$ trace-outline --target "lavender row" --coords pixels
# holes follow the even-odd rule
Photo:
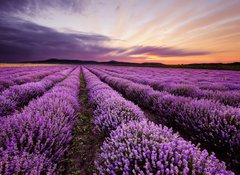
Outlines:
[[[152,174],[167,174],[171,173],[180,174],[197,174],[218,173],[233,174],[232,172],[226,171],[226,167],[224,163],[217,160],[215,156],[209,155],[206,150],[202,151],[189,142],[185,141],[176,134],[166,127],[156,125],[151,122],[147,121],[142,111],[137,106],[126,100],[118,93],[111,88],[106,84],[102,82],[94,75],[87,70],[83,68],[84,77],[86,81],[89,101],[94,110],[94,121],[97,131],[110,133],[110,137],[106,138],[99,154],[95,162],[96,174]]]
[[[161,125],[157,125],[148,121],[144,120],[140,122],[133,121],[126,124],[124,123],[115,130],[111,132],[110,138],[106,139],[101,148],[101,153],[95,163],[97,169],[96,174],[105,175],[107,174],[112,175],[122,174],[127,175],[142,175],[149,174],[164,175],[171,174],[192,175],[196,174],[217,175],[221,174],[228,175],[234,175],[234,173],[226,170],[225,162],[220,162],[214,155],[210,154],[205,150],[201,151],[198,147],[182,139],[178,134],[174,134],[171,130]]]
[[[153,89],[161,91],[165,91],[178,96],[182,96],[194,98],[203,99],[201,98],[219,101],[225,105],[229,105],[235,107],[240,107],[240,91],[236,90],[228,91],[220,91],[206,90],[202,90],[197,87],[193,85],[187,84],[173,84],[165,83],[160,80],[154,80],[154,77],[150,79],[149,75],[145,77],[144,73],[131,75],[128,75],[128,73],[124,72],[115,73],[107,71],[104,71],[107,73],[111,75],[130,80],[136,83],[138,83],[151,86]]]
[[[13,78],[12,81],[16,84],[21,84],[32,81],[36,81],[48,75],[56,72],[59,71],[65,70],[65,68],[63,69],[59,67],[56,67],[56,68],[49,70],[37,70],[33,72],[29,72],[28,74],[21,76],[17,75],[17,77]]]
[[[56,72],[62,70],[66,69],[67,68],[54,67],[53,69],[49,70],[44,70],[47,68],[40,68],[37,70],[36,68],[33,72],[32,70],[24,72],[17,73],[6,76],[1,76],[0,79],[0,92],[6,89],[11,86],[21,84],[28,82],[32,82],[37,81],[44,77],[48,75]]]
[[[240,81],[239,76],[240,78],[240,71],[208,70],[185,69],[160,68],[156,68],[128,67],[111,67],[107,66],[102,68],[106,69],[105,68],[113,72],[124,72],[127,74],[136,75],[140,75],[145,74],[146,77],[160,81],[166,84],[180,84],[193,85],[199,87],[200,89],[211,90],[218,90],[222,91],[231,90],[240,90]]]
[[[73,69],[71,67],[70,69],[59,72],[49,75],[41,80],[42,81],[26,83],[25,84],[12,86],[1,93],[0,97],[0,117],[13,114],[14,112],[25,105],[32,99],[42,95],[43,94],[55,84],[60,81],[64,79]]]
[[[5,68],[0,68],[1,73],[0,77],[2,78],[0,79],[4,78],[8,78],[13,79],[11,78],[16,78],[16,76],[20,76],[29,74],[29,73],[33,72],[33,73],[38,71],[40,70],[42,71],[49,70],[49,67],[42,66],[40,67],[24,67],[16,68],[12,68],[7,71],[2,70]],[[57,68],[55,65],[54,68]]]
[[[240,150],[240,112],[239,108],[226,107],[219,103],[207,100],[199,100],[183,97],[177,97],[164,92],[155,91],[149,86],[138,84],[128,80],[111,76],[103,72],[98,71],[95,69],[91,69],[98,77],[123,94],[129,99],[140,105],[153,111],[158,117],[158,122],[162,122],[169,126],[173,127],[188,136],[193,140],[199,142],[209,149],[215,152],[218,156],[222,157],[230,162],[239,166],[240,158],[240,154],[238,150]]]
[[[1,77],[6,76],[8,76],[12,74],[18,73],[22,73],[30,71],[33,71],[37,69],[34,67],[10,67],[6,68],[2,67],[4,68],[0,68]]]
[[[117,128],[122,122],[127,122],[131,120],[135,120],[139,121],[144,118],[144,115],[140,108],[135,105],[131,102],[126,100],[118,93],[111,88],[106,84],[102,82],[93,74],[86,69],[82,67],[83,74],[86,81],[86,87],[88,95],[88,99],[89,103],[94,109],[93,114],[94,122],[96,131],[100,132],[107,135],[113,130]]]
[[[78,97],[79,91],[79,68],[73,71],[67,79],[59,83],[41,97],[31,101],[27,107],[25,107],[21,113],[9,117],[1,121],[0,125],[0,174],[58,174],[59,166],[63,161],[63,157],[69,147],[70,142],[72,139],[72,131],[76,118],[77,113],[79,109]]]

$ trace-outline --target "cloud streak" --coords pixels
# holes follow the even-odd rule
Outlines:
[[[148,46],[137,46],[139,47],[134,47],[133,50],[128,53],[130,55],[147,55],[163,57],[180,57],[191,56],[195,56],[206,55],[211,54],[211,52],[201,51],[191,51],[182,49],[178,49],[170,47],[166,47]]]
[[[85,7],[87,3],[87,1],[85,0],[71,0],[66,2],[65,0],[1,0],[0,5],[0,9],[2,13],[25,13],[31,15],[38,15],[38,11],[39,12],[44,9],[49,8],[57,8],[71,12],[81,12]]]
[[[112,51],[112,49],[101,46],[104,42],[111,40],[108,37],[100,35],[96,35],[65,33],[61,33],[49,28],[37,25],[29,22],[14,18],[11,18],[10,23],[3,20],[0,20],[0,60],[2,62],[13,62],[22,60],[41,59],[51,57],[64,57],[66,58],[75,57],[83,59],[94,59],[98,58],[98,56],[106,53]]]
[[[125,60],[131,61],[134,55],[138,55],[141,57],[146,57],[146,55],[152,55],[164,57],[179,56],[192,56],[209,54],[209,52],[202,52],[182,50],[168,47],[140,46],[126,48],[118,47],[107,47],[105,43],[109,43],[113,40],[106,36],[94,34],[76,33],[62,33],[50,28],[39,25],[13,17],[8,17],[8,20],[1,18],[0,21],[0,62],[13,62],[37,60],[41,60],[53,57],[57,57],[67,59],[73,59],[96,60],[103,61],[115,59],[120,60],[124,59]]]

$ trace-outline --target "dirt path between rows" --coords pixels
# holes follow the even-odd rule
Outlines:
[[[79,97],[80,109],[78,116],[77,122],[75,128],[73,132],[73,139],[71,147],[69,151],[67,163],[67,166],[63,174],[78,175],[86,175],[93,174],[94,166],[94,161],[96,153],[99,149],[100,146],[102,142],[99,137],[94,131],[94,126],[92,120],[92,110],[88,104],[88,101],[86,89],[86,83],[83,76],[82,72],[81,70],[80,79],[80,93]]]

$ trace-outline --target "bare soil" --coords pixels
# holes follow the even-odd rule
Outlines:
[[[73,139],[71,147],[68,155],[66,156],[68,157],[67,164],[63,173],[63,174],[78,175],[86,175],[93,174],[95,156],[103,142],[103,140],[100,136],[100,135],[94,132],[94,126],[92,120],[92,110],[88,103],[86,88],[86,84],[82,73],[81,71],[80,80],[81,80],[80,85],[80,93],[79,98],[80,106],[80,110],[78,114],[78,117],[75,128],[73,132]]]

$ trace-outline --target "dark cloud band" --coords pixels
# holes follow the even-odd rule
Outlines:
[[[68,0],[70,1],[62,0],[1,0],[0,3],[0,13],[6,13],[10,14],[17,13],[24,13],[32,15],[36,15],[42,10],[48,8],[57,8],[70,12],[76,12],[80,13],[85,7],[88,2],[89,1],[83,0]]]
[[[104,43],[111,41],[111,38],[102,35],[79,33],[62,33],[47,27],[42,26],[17,18],[9,16],[3,16],[0,19],[0,62],[17,62],[47,59],[53,57],[68,59],[100,60],[98,61],[107,60],[111,60],[115,59],[120,60],[126,60],[130,61],[133,59],[132,55],[144,55],[143,58],[147,55],[152,55],[164,57],[174,57],[178,56],[181,57],[186,56],[205,55],[210,53],[208,52],[202,52],[182,50],[168,47],[139,46],[128,48],[113,48],[104,46]]]

